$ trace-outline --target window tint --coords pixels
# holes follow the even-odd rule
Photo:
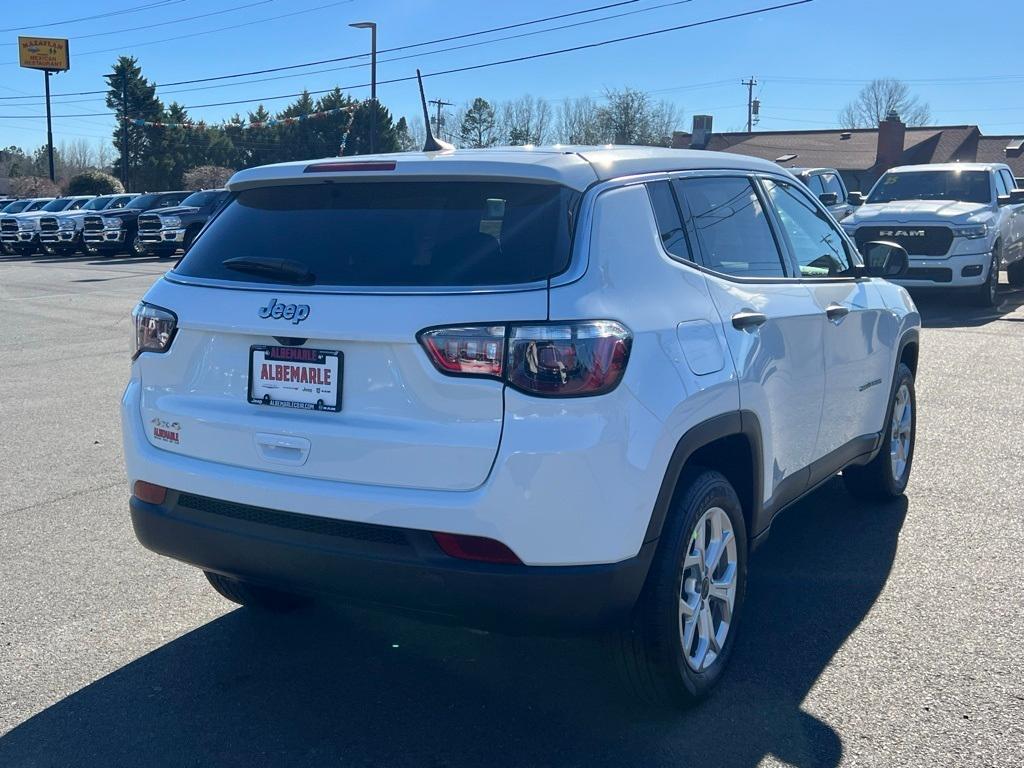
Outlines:
[[[837,174],[831,173],[821,174],[822,185],[825,193],[835,193],[837,197],[837,203],[843,203],[846,199],[846,192]]]
[[[234,256],[279,259],[284,255],[304,265],[313,275],[314,284],[350,286],[463,286],[514,284],[545,279],[565,270],[569,260],[571,211],[578,195],[558,185],[497,181],[470,181],[452,180],[292,185],[244,190],[231,199],[174,270],[182,275],[248,282],[279,282],[277,276],[227,269],[222,262]]]
[[[1017,186],[1013,176],[1008,170],[1004,169],[1000,169],[999,173],[1004,179],[1007,185],[1008,189],[1012,191],[1013,189],[1017,188]]]
[[[737,177],[708,177],[678,180],[676,189],[684,199],[700,244],[702,262],[710,269],[741,277],[781,277],[785,275],[780,256],[760,201],[748,179]]]
[[[79,199],[72,202],[67,208],[68,211],[77,210],[81,209],[89,200],[83,200]]]
[[[808,176],[802,177],[809,189],[816,195],[822,194],[825,190],[823,186],[821,175],[810,175]]]
[[[228,196],[228,192],[223,190],[206,190],[193,193],[184,198],[181,203],[183,205],[201,207],[218,203]]]
[[[648,188],[662,243],[666,251],[679,258],[692,261],[692,257],[688,245],[677,205],[669,182],[665,181],[649,184]]]
[[[133,198],[127,197],[120,197],[113,200],[108,207],[111,209],[116,209],[123,208]]]
[[[999,173],[995,173],[996,192],[997,196],[1007,195],[1009,191],[1006,186],[1005,178]]]
[[[887,172],[876,182],[866,202],[872,204],[906,200],[943,200],[982,203],[986,204],[991,202],[991,189],[988,171],[961,171],[957,170],[941,171],[916,170],[914,171]]]
[[[824,277],[850,274],[851,260],[843,237],[830,221],[828,215],[812,202],[809,197],[794,185],[765,179],[763,183],[772,204],[782,225],[783,233],[798,263],[801,277]]]
[[[176,206],[180,204],[184,198],[188,196],[187,194],[178,193],[180,194],[166,195],[161,196],[154,207],[159,208]]]

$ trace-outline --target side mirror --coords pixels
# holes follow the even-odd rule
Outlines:
[[[907,251],[900,245],[892,242],[882,241],[872,241],[864,244],[861,248],[865,263],[864,274],[870,277],[879,277],[889,279],[902,277],[907,273],[909,266],[909,257]]]
[[[833,192],[827,192],[819,195],[819,199],[822,204],[827,207],[837,205],[839,202],[838,194]]]
[[[1005,206],[1011,204],[1012,197],[1009,193],[1005,195],[997,195],[997,206]]]
[[[860,192],[854,191],[849,192],[847,203],[854,206],[859,206],[864,204],[865,200],[865,196]]]
[[[1010,204],[1019,204],[1024,203],[1024,189],[1017,188],[1010,191],[1009,195],[1010,201],[1009,199]]]

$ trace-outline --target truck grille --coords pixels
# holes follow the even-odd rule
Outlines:
[[[87,231],[97,231],[103,229],[103,222],[101,216],[85,216],[83,222],[83,229]]]
[[[55,232],[59,229],[59,225],[57,217],[44,217],[40,219],[40,230],[43,232]]]
[[[143,214],[138,217],[138,227],[139,231],[157,231],[161,229],[162,223],[158,214]]]
[[[860,227],[856,229],[855,238],[858,248],[863,251],[863,245],[868,242],[878,240],[894,242],[904,247],[910,256],[945,256],[949,251],[953,238],[953,231],[947,226],[931,226],[894,225],[879,227]]]
[[[18,224],[16,219],[6,218],[0,221],[0,231],[7,233],[14,233],[18,232]]]

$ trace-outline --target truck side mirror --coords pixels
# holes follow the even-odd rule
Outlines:
[[[865,263],[864,272],[868,277],[880,277],[888,279],[903,277],[909,269],[909,257],[907,252],[900,244],[884,241],[871,241],[864,244],[861,248]]]
[[[1009,204],[1017,204],[1024,203],[1024,189],[1018,189],[1010,190],[1009,197]]]
[[[865,201],[864,195],[861,192],[854,191],[850,192],[849,191],[848,202],[850,205],[857,206],[863,205]]]
[[[838,194],[833,192],[827,192],[819,195],[819,199],[822,204],[827,207],[837,205],[839,202]]]

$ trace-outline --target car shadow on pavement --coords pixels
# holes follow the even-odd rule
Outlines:
[[[997,304],[992,307],[980,307],[974,304],[971,297],[957,291],[933,289],[925,291],[911,291],[911,295],[922,317],[922,325],[927,328],[980,327],[996,321],[1015,322],[1024,322],[1024,289],[1008,287],[1005,283],[1000,286]]]
[[[178,638],[59,701],[0,738],[0,766],[161,766],[364,765],[433,767],[518,765],[756,766],[769,754],[796,767],[838,765],[844,746],[832,726],[801,709],[802,702],[835,653],[865,617],[887,581],[907,507],[905,498],[876,507],[853,501],[837,479],[778,519],[771,537],[753,558],[745,622],[731,665],[715,695],[689,712],[657,712],[636,708],[623,698],[600,640],[516,638],[442,627],[351,609],[320,608],[281,618],[238,609]]]

